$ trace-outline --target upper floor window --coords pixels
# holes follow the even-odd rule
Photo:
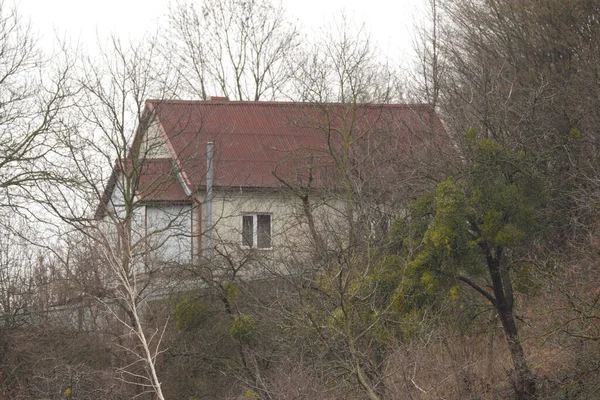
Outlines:
[[[269,249],[272,247],[271,238],[271,214],[247,214],[242,216],[242,246],[246,247],[264,249]]]

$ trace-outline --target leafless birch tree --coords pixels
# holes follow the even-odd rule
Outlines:
[[[73,243],[84,243],[89,253],[87,268],[99,268],[93,274],[101,288],[86,287],[76,288],[84,296],[90,296],[106,306],[106,310],[119,321],[124,329],[121,345],[127,353],[120,368],[125,381],[133,383],[142,391],[152,392],[161,399],[165,399],[156,367],[161,348],[162,328],[151,328],[143,317],[152,281],[150,277],[160,269],[162,264],[152,258],[162,242],[158,240],[157,247],[151,247],[149,235],[162,231],[163,227],[148,233],[141,219],[139,203],[143,171],[147,170],[146,155],[161,144],[144,145],[133,141],[137,130],[145,130],[151,122],[151,116],[144,113],[146,100],[150,98],[172,98],[178,86],[162,63],[155,63],[157,53],[156,40],[150,37],[137,44],[122,44],[119,39],[113,37],[98,58],[82,55],[79,64],[77,108],[69,114],[68,133],[63,138],[65,146],[70,151],[71,173],[78,183],[65,190],[49,190],[43,205],[60,218],[65,226],[64,237],[73,236]],[[160,176],[155,176],[157,185],[161,185]]]

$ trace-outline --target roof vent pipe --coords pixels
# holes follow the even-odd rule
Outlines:
[[[206,236],[206,248],[205,250],[206,258],[210,260],[212,257],[212,232],[213,228],[212,219],[212,208],[213,186],[213,142],[207,142],[207,165],[206,188],[206,198],[205,202],[206,206],[206,226],[208,230]]]

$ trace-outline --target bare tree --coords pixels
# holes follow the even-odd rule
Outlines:
[[[425,19],[428,25],[422,24],[416,24],[415,29],[416,32],[414,41],[414,45],[418,59],[415,69],[417,71],[412,78],[412,85],[415,86],[413,96],[418,99],[422,99],[433,106],[434,108],[438,105],[444,72],[444,67],[443,54],[440,49],[440,44],[443,36],[440,30],[444,27],[441,23],[441,12],[438,4],[438,0],[430,0]]]
[[[477,137],[491,140],[507,151],[530,156],[533,167],[530,176],[539,176],[546,180],[550,197],[543,209],[536,210],[539,224],[544,227],[545,235],[538,236],[538,245],[548,260],[540,263],[539,254],[531,257],[540,272],[552,264],[550,253],[562,259],[574,257],[569,248],[585,247],[591,233],[596,231],[595,218],[585,205],[596,196],[594,186],[588,179],[597,168],[598,157],[587,150],[597,148],[597,138],[592,133],[598,128],[597,109],[597,68],[598,6],[589,2],[532,1],[525,3],[511,0],[477,1],[437,1],[431,2],[430,28],[422,31],[425,35],[420,43],[421,69],[425,74],[422,81],[428,100],[437,102],[467,160],[469,156],[466,131],[477,132]],[[515,369],[522,362],[525,372],[516,391],[522,398],[533,397],[534,382],[523,355],[516,354]],[[519,275],[509,265],[513,281],[506,279],[508,285],[514,285]],[[506,304],[512,305],[512,290],[506,290],[511,293]],[[511,330],[516,333],[517,323]]]
[[[440,171],[433,161],[443,159],[438,152],[448,144],[439,120],[431,108],[425,105],[384,105],[399,98],[399,79],[390,67],[377,61],[376,52],[362,31],[353,29],[350,23],[343,21],[340,27],[324,39],[298,68],[295,82],[300,97],[313,103],[302,107],[302,117],[292,123],[296,126],[316,131],[323,145],[289,154],[298,176],[285,175],[285,165],[274,173],[297,200],[297,221],[306,231],[303,242],[290,244],[290,253],[295,254],[281,261],[287,268],[296,301],[283,301],[282,318],[290,329],[310,339],[297,350],[313,362],[312,366],[325,379],[361,393],[371,399],[380,399],[386,395],[384,372],[395,324],[401,330],[406,321],[398,320],[390,301],[397,283],[382,256],[390,223],[412,199],[439,179]]]
[[[192,3],[182,2],[173,7],[170,14],[170,28],[171,34],[165,52],[171,55],[173,45],[176,46],[178,58],[173,60],[186,84],[186,88],[191,95],[206,99],[214,92],[239,100],[272,100],[281,96],[289,76],[288,67],[288,60],[298,46],[298,33],[294,25],[287,20],[283,9],[280,4],[262,0],[241,1],[237,0],[207,0],[198,8]]]
[[[29,25],[23,22],[16,9],[11,9],[0,1],[0,106],[1,110],[0,125],[0,212],[6,211],[5,207],[10,207],[13,212],[19,207],[24,212],[23,204],[34,195],[37,181],[52,181],[56,182],[64,180],[54,162],[57,156],[59,144],[56,133],[60,126],[58,117],[69,99],[69,75],[71,62],[62,63],[60,54],[54,55],[53,63],[41,52]]]
[[[34,279],[37,261],[36,252],[30,242],[22,237],[23,229],[18,229],[19,223],[18,218],[12,218],[11,222],[3,220],[3,223],[17,229],[11,230],[4,229],[0,237],[0,312],[2,316],[2,331],[6,332],[14,330],[31,323],[31,313],[35,307],[35,295],[36,289]]]
[[[305,47],[296,57],[292,71],[292,86],[289,96],[294,99],[319,103],[337,102],[350,104],[363,103],[387,103],[401,100],[403,95],[403,85],[398,71],[390,63],[381,57],[365,30],[364,26],[357,25],[353,20],[343,15],[340,20],[323,29],[315,44]]]
[[[123,358],[121,368],[125,381],[133,383],[141,390],[155,393],[158,398],[164,398],[156,366],[161,347],[162,327],[151,327],[143,317],[151,292],[152,277],[167,267],[162,244],[171,237],[165,233],[181,213],[177,210],[164,221],[145,222],[143,199],[162,189],[172,177],[170,166],[165,174],[148,172],[151,168],[146,161],[148,154],[158,151],[163,143],[158,139],[134,141],[135,134],[148,128],[152,121],[152,116],[145,107],[147,98],[172,98],[177,90],[177,84],[163,64],[155,63],[157,51],[156,40],[150,36],[138,44],[123,45],[119,39],[113,37],[97,59],[82,55],[79,64],[77,107],[65,119],[66,134],[62,138],[70,156],[70,174],[78,184],[57,190],[47,189],[43,205],[52,213],[62,219],[61,235],[83,245],[89,253],[87,259],[79,258],[91,271],[84,272],[81,266],[74,269],[64,257],[64,274],[74,283],[78,281],[85,285],[75,289],[83,296],[97,300],[121,323],[124,330],[119,340],[126,353]]]

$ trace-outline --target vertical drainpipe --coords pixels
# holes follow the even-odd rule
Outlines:
[[[206,238],[206,258],[210,260],[212,257],[212,208],[213,186],[213,142],[207,142],[207,166],[206,189],[206,198],[205,202],[206,206],[206,227],[207,231]]]

